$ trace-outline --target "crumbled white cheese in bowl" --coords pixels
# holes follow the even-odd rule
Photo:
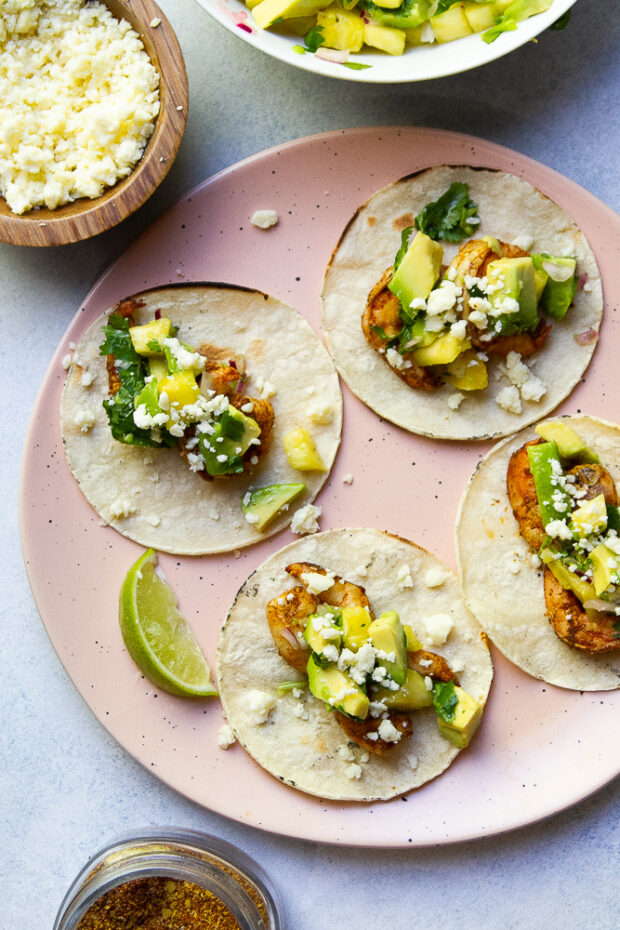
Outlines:
[[[82,197],[93,198],[129,174],[140,159],[154,128],[159,109],[159,76],[140,39],[129,23],[115,18],[104,3],[81,0],[0,0],[0,192],[13,212],[20,215],[40,205],[52,209]]]

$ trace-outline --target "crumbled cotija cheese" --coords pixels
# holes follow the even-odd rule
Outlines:
[[[0,5],[0,191],[13,212],[20,214],[42,204],[51,209],[81,197],[97,197],[107,187],[129,174],[140,158],[153,129],[159,109],[159,77],[139,37],[127,21],[116,19],[104,3],[81,0],[4,0]]]

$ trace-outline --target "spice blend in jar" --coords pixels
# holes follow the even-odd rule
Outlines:
[[[151,876],[127,882],[108,891],[96,900],[79,922],[77,930],[240,930],[240,925],[228,907],[213,893],[192,882],[157,876]]]

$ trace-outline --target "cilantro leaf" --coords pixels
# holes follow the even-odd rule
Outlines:
[[[437,201],[427,204],[415,218],[415,224],[418,230],[428,235],[431,239],[452,242],[459,242],[472,234],[477,224],[469,222],[470,218],[477,215],[478,207],[469,197],[469,190],[468,185],[462,182],[454,182],[448,189]]]
[[[482,38],[485,43],[490,44],[503,33],[509,31],[513,31],[517,29],[517,25],[516,21],[510,18],[501,17],[496,23],[496,24],[482,34]]]
[[[353,70],[361,70],[370,68],[373,66],[358,62],[342,62],[343,66]]]
[[[129,332],[130,323],[128,319],[120,314],[114,313],[109,316],[107,324],[103,328],[106,337],[100,348],[100,355],[113,354],[117,360],[134,364],[140,362],[140,357],[135,350]]]
[[[306,35],[304,40],[306,49],[311,52],[316,52],[318,48],[325,44],[325,40],[323,34],[323,27],[316,25]]]
[[[444,682],[440,681],[433,684],[433,704],[436,711],[437,715],[447,722],[451,722],[455,716],[455,710],[458,703],[458,698],[455,692],[454,682]]]
[[[437,15],[448,10],[452,6],[456,4],[460,0],[440,0],[440,1],[433,15]]]
[[[409,247],[409,238],[414,228],[413,226],[407,226],[402,230],[401,237],[401,245],[395,257],[393,267],[394,272],[396,272],[404,257]]]

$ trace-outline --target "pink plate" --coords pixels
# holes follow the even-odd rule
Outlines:
[[[394,847],[437,844],[490,835],[532,822],[579,801],[609,781],[620,770],[620,746],[612,738],[620,697],[618,693],[574,693],[530,679],[495,652],[496,676],[484,722],[472,748],[462,753],[444,775],[403,799],[369,805],[322,802],[284,786],[257,766],[238,746],[222,752],[215,741],[223,719],[216,699],[193,703],[161,693],[142,678],[124,649],[117,622],[117,597],[123,576],[142,550],[110,528],[104,528],[81,495],[65,463],[58,427],[58,407],[64,376],[61,360],[96,315],[123,297],[149,287],[190,280],[236,283],[266,291],[298,308],[318,330],[320,323],[319,297],[325,267],[342,230],[357,207],[384,184],[435,163],[464,164],[504,169],[527,179],[560,204],[585,231],[601,268],[607,303],[601,341],[586,379],[560,409],[566,413],[584,411],[620,423],[620,398],[613,385],[620,336],[611,303],[620,293],[620,265],[612,245],[620,240],[620,222],[613,212],[584,190],[549,169],[507,149],[466,135],[416,128],[372,128],[316,135],[254,156],[205,181],[149,228],[99,281],[81,307],[56,352],[35,405],[24,455],[21,495],[21,521],[24,557],[36,603],[53,645],[78,690],[103,725],[148,770],[197,803],[239,821],[292,837],[354,845]],[[317,502],[323,507],[322,529],[366,524],[411,538],[455,568],[454,521],[461,493],[486,445],[441,443],[414,436],[380,420],[345,388],[344,440],[333,471]],[[218,630],[239,586],[259,563],[294,537],[288,531],[244,551],[240,557],[159,558],[213,667]],[[258,208],[276,209],[280,224],[266,232],[251,226],[250,216]],[[355,477],[351,486],[342,482],[348,472]]]

